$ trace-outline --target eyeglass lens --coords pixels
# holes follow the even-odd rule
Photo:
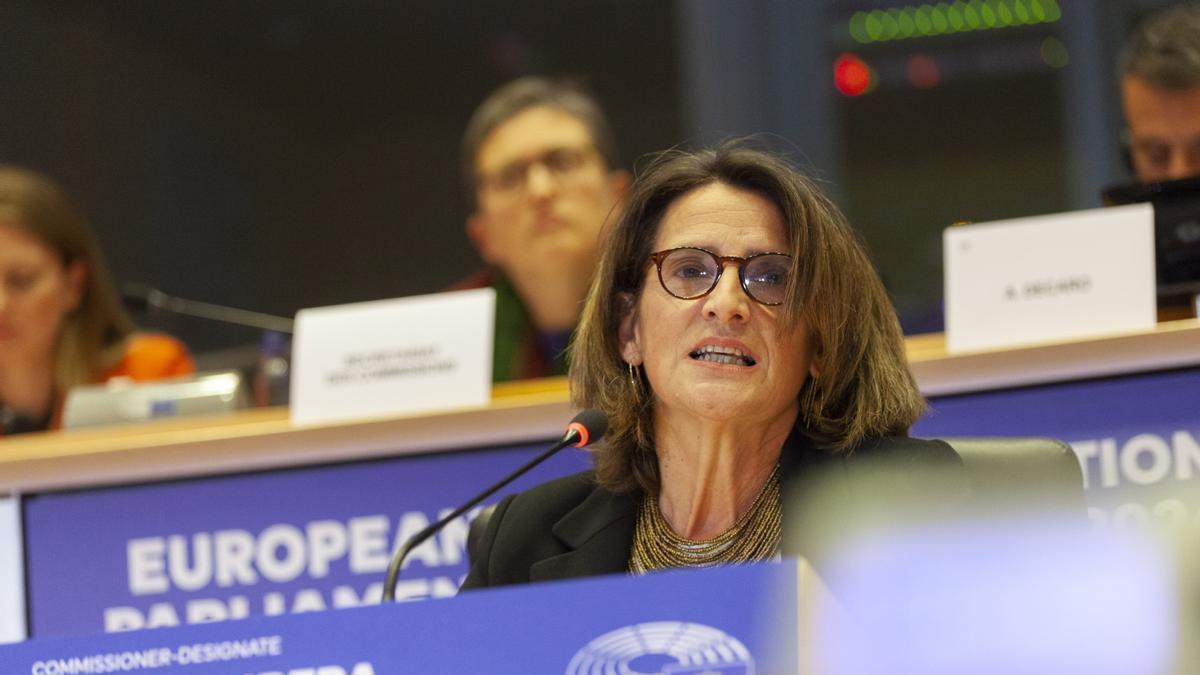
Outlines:
[[[588,160],[588,151],[580,148],[559,147],[551,149],[536,158],[514,162],[503,167],[485,179],[493,188],[502,191],[514,191],[524,187],[531,167],[540,163],[558,180],[571,175]]]
[[[660,281],[669,293],[682,299],[693,299],[709,293],[715,286],[723,268],[723,263],[715,254],[701,249],[689,248],[680,248],[666,252],[660,260],[659,271]],[[730,256],[725,259],[739,261],[739,275],[743,287],[750,297],[763,304],[776,305],[783,303],[791,268],[791,258],[787,254],[765,253],[743,259]]]

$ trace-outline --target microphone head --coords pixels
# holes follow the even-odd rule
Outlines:
[[[608,427],[607,417],[601,411],[594,409],[585,409],[576,415],[567,426],[566,434],[568,437],[573,433],[577,435],[578,439],[573,445],[581,448],[602,438]]]
[[[136,282],[126,282],[120,285],[120,297],[127,307],[136,311],[145,311],[157,307],[160,303],[163,296],[162,292],[147,284]]]

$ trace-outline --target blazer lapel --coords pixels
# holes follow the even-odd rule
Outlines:
[[[552,532],[567,550],[563,553],[537,562],[530,567],[530,581],[543,581],[623,572],[627,569],[635,522],[636,501],[632,495],[616,494],[597,487],[583,502],[569,512],[553,526]]]

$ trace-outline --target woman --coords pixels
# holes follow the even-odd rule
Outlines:
[[[635,182],[628,206],[607,243],[571,354],[572,389],[576,405],[599,408],[611,423],[592,472],[548,483],[499,503],[472,549],[472,566],[463,588],[620,572],[770,559],[780,554],[810,554],[794,531],[806,518],[831,515],[784,512],[781,495],[787,485],[821,474],[844,478],[866,464],[950,467],[951,493],[961,488],[961,460],[946,444],[904,438],[925,405],[907,368],[900,328],[884,289],[859,240],[835,206],[791,166],[773,155],[734,144],[711,151],[666,154]]]
[[[148,380],[192,373],[195,366],[183,345],[167,336],[136,334],[110,283],[98,249],[88,227],[60,189],[49,178],[18,167],[0,166],[0,435],[57,428],[65,394],[72,386],[101,382],[119,376]]]

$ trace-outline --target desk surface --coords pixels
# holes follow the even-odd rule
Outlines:
[[[307,465],[556,438],[572,412],[565,377],[496,385],[490,405],[475,409],[308,426],[292,425],[285,408],[255,409],[222,416],[168,419],[127,426],[32,434],[0,441],[0,493],[23,493]],[[1164,322],[1151,331],[966,354],[947,354],[942,334],[914,336],[907,339],[908,358],[919,385],[927,397],[1200,365],[1200,319]]]
[[[1200,365],[1200,319],[1188,319],[1158,323],[1153,330],[1003,349],[954,354],[946,353],[944,334],[911,336],[906,341],[911,368],[923,393],[930,397],[1073,380]]]

